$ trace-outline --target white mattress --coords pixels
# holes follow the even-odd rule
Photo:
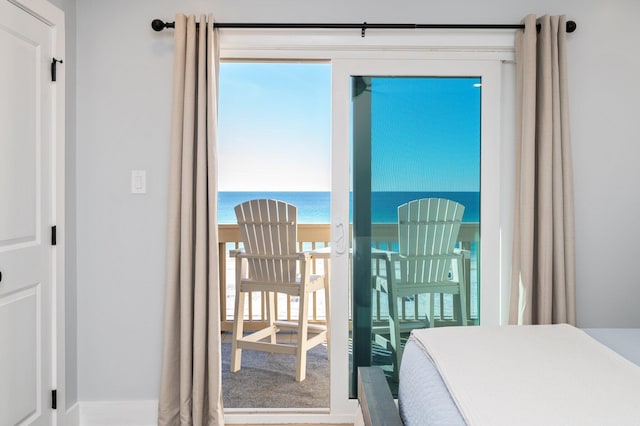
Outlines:
[[[404,350],[399,377],[398,402],[400,415],[404,425],[411,426],[441,425],[454,426],[466,424],[450,394],[437,369],[427,355],[413,340],[409,340]]]
[[[437,369],[423,350],[414,342],[409,340],[405,349],[400,370],[399,403],[400,414],[405,425],[411,426],[416,425],[464,425],[465,422],[450,394]],[[629,360],[640,366],[640,329],[585,329],[584,331],[600,342],[608,346]]]

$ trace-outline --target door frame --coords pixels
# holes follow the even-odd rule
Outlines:
[[[58,424],[65,424],[66,403],[65,324],[65,249],[66,245],[65,200],[65,65],[58,64],[56,75],[56,82],[52,82],[52,134],[51,165],[54,178],[50,188],[52,194],[51,225],[56,227],[56,246],[51,246],[52,254],[52,269],[51,273],[52,297],[51,303],[52,321],[51,327],[52,339],[52,361],[51,370],[53,387],[56,391],[56,399],[57,407],[54,416]],[[52,44],[51,49],[53,57],[66,61],[65,48],[65,25],[64,12],[45,0],[2,0],[12,4],[30,14],[50,27]],[[48,72],[48,66],[43,72]]]
[[[221,29],[220,34],[220,60],[238,60],[329,61],[332,65],[332,178],[331,245],[341,248],[349,213],[348,188],[350,163],[348,118],[349,114],[350,88],[348,80],[336,81],[333,69],[337,66],[357,61],[396,62],[400,60],[433,61],[451,64],[466,61],[489,67],[498,72],[495,88],[511,88],[513,81],[499,72],[506,66],[513,67],[514,53],[514,31],[406,31],[402,30],[368,31],[364,38],[355,30],[243,29]],[[349,399],[348,388],[345,378],[349,377],[348,348],[348,250],[335,250],[332,254],[331,304],[330,405],[329,410],[271,409],[251,412],[239,409],[224,410],[226,424],[260,423],[354,422],[358,408],[357,400]],[[485,202],[496,202],[501,214],[486,223],[496,235],[491,248],[501,254],[494,259],[495,264],[504,265],[508,263],[501,248],[509,238],[509,206],[508,185],[500,184],[500,176],[508,176],[513,160],[508,149],[504,148],[511,135],[511,128],[499,123],[511,101],[503,102],[498,91],[493,120],[495,141],[498,148],[495,158],[488,158],[484,167],[495,169],[498,190],[488,196]],[[503,312],[508,295],[504,298],[506,278],[504,271],[497,276],[483,275],[481,279],[499,281],[502,295],[495,302],[495,312]],[[347,125],[337,126],[334,121],[337,114],[345,114]],[[503,317],[496,317],[486,323],[504,323]]]

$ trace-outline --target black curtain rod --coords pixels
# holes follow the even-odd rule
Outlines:
[[[358,23],[226,23],[214,22],[214,28],[258,28],[273,29],[277,28],[288,29],[360,29],[363,38],[367,29],[524,29],[524,24],[412,24]],[[154,19],[151,24],[152,28],[156,31],[161,31],[166,28],[175,28],[175,22],[165,22],[159,19]],[[575,21],[566,21],[566,31],[570,33],[575,31],[577,26]],[[540,31],[540,24],[537,24],[537,30]]]

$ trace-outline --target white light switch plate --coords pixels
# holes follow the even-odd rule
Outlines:
[[[146,170],[132,170],[131,175],[131,193],[136,194],[142,194],[146,193]]]

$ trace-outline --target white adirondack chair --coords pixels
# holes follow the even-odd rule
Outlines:
[[[235,207],[235,211],[245,250],[236,254],[236,297],[231,359],[231,372],[238,372],[241,367],[241,354],[244,349],[296,355],[296,381],[305,380],[307,351],[328,339],[327,329],[329,321],[329,297],[328,284],[322,275],[311,275],[310,253],[297,252],[297,208],[284,202],[268,199],[258,199],[245,202]],[[245,295],[250,292],[265,292],[267,297],[267,327],[243,336]],[[299,317],[297,322],[288,322],[276,321],[275,302],[277,292],[299,297]],[[327,311],[327,327],[308,323],[309,297],[310,293],[324,289]],[[297,331],[296,345],[277,343],[276,332],[287,329]]]
[[[463,262],[463,253],[455,248],[465,206],[450,200],[435,198],[428,198],[411,201],[398,207],[398,231],[399,253],[387,253],[386,277],[376,276],[374,282],[375,290],[387,293],[389,312],[389,327],[384,329],[383,336],[389,335],[388,339],[377,334],[375,337],[390,346],[395,358],[396,374],[402,357],[401,334],[402,329],[424,326],[434,327],[434,311],[433,294],[451,294],[458,295],[457,317],[461,324],[467,325],[465,281]],[[398,311],[398,301],[406,297],[431,293],[429,318],[423,322],[409,322],[405,324]]]

